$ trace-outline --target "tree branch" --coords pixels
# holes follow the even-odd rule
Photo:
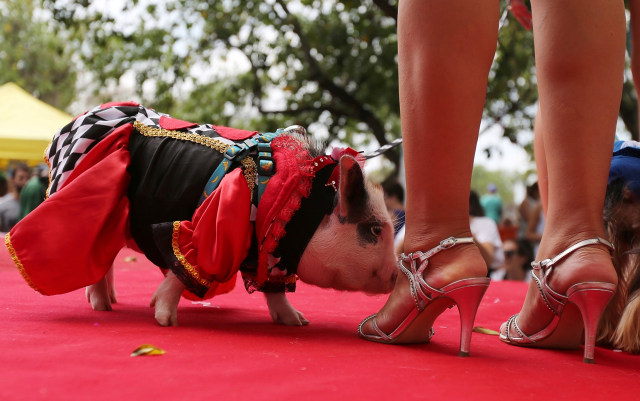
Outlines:
[[[369,126],[373,135],[381,146],[388,143],[385,135],[386,131],[383,124],[372,111],[368,109],[351,94],[341,87],[337,85],[328,77],[324,74],[317,61],[311,54],[311,47],[298,21],[289,11],[286,4],[283,0],[276,0],[276,3],[282,8],[300,41],[300,45],[305,59],[309,67],[310,74],[310,78],[316,81],[320,86],[328,91],[333,96],[346,104],[351,110],[343,114],[347,116],[363,122]],[[389,152],[386,156],[396,165],[400,164],[398,154]]]

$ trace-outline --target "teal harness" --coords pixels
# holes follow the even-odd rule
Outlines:
[[[256,164],[258,186],[257,197],[258,204],[265,190],[270,179],[275,173],[275,163],[272,154],[271,141],[286,132],[282,129],[278,129],[275,133],[268,133],[258,134],[248,139],[230,146],[228,150],[223,154],[224,159],[213,172],[206,185],[199,201],[199,205],[217,188],[224,175],[230,171],[235,163],[243,158],[248,154],[255,153],[257,157]]]

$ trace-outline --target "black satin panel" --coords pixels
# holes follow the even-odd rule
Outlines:
[[[172,268],[164,265],[166,260],[156,246],[151,228],[152,224],[186,220],[190,220],[197,206],[206,182],[223,158],[222,154],[215,150],[196,143],[171,138],[145,137],[134,130],[131,135],[129,147],[131,158],[129,170],[131,177],[128,195],[130,200],[130,232],[142,252],[155,264],[164,268]]]

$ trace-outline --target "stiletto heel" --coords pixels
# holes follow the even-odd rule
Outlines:
[[[576,305],[580,312],[585,327],[584,360],[585,363],[594,363],[595,344],[598,325],[601,316],[608,303],[614,294],[615,290],[615,285],[612,289],[597,288],[591,288],[591,283],[584,283],[572,287],[573,291],[568,295],[568,301]]]
[[[438,316],[449,307],[457,305],[460,316],[461,330],[459,356],[468,356],[474,319],[480,302],[490,283],[490,279],[486,277],[480,277],[457,280],[439,289],[432,288],[424,279],[424,273],[429,265],[429,259],[438,253],[459,244],[469,244],[474,243],[473,237],[459,238],[450,237],[440,242],[438,246],[425,253],[419,251],[407,255],[402,254],[398,263],[399,269],[408,277],[412,296],[415,302],[415,306],[392,332],[388,334],[384,332],[378,327],[375,314],[368,317],[358,327],[359,335],[365,339],[372,341],[392,344],[429,342],[433,334],[432,324]],[[370,321],[375,334],[363,333],[363,327]]]
[[[582,344],[582,336],[584,332],[584,363],[594,363],[595,341],[598,324],[604,310],[616,290],[616,284],[605,282],[582,282],[572,285],[567,291],[566,296],[553,290],[548,283],[549,276],[555,264],[579,248],[586,246],[602,244],[613,250],[613,245],[602,238],[596,238],[578,242],[554,258],[532,263],[533,269],[531,273],[532,279],[536,282],[542,298],[546,305],[555,315],[552,321],[543,329],[533,335],[526,335],[519,326],[517,320],[518,314],[511,316],[507,322],[503,323],[500,330],[500,339],[509,344],[528,347],[534,347],[568,349],[577,348]],[[541,278],[536,274],[537,270],[541,272]]]
[[[478,307],[489,285],[482,285],[482,282],[475,285],[470,285],[450,292],[447,296],[453,300],[457,306],[459,310],[461,331],[460,338],[459,356],[468,356],[469,352],[473,326]]]

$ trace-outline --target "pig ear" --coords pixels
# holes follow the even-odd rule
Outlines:
[[[347,155],[343,155],[339,162],[340,173],[339,196],[339,217],[349,222],[356,222],[361,220],[365,213],[368,195],[365,187],[364,174],[359,164],[354,157]]]

